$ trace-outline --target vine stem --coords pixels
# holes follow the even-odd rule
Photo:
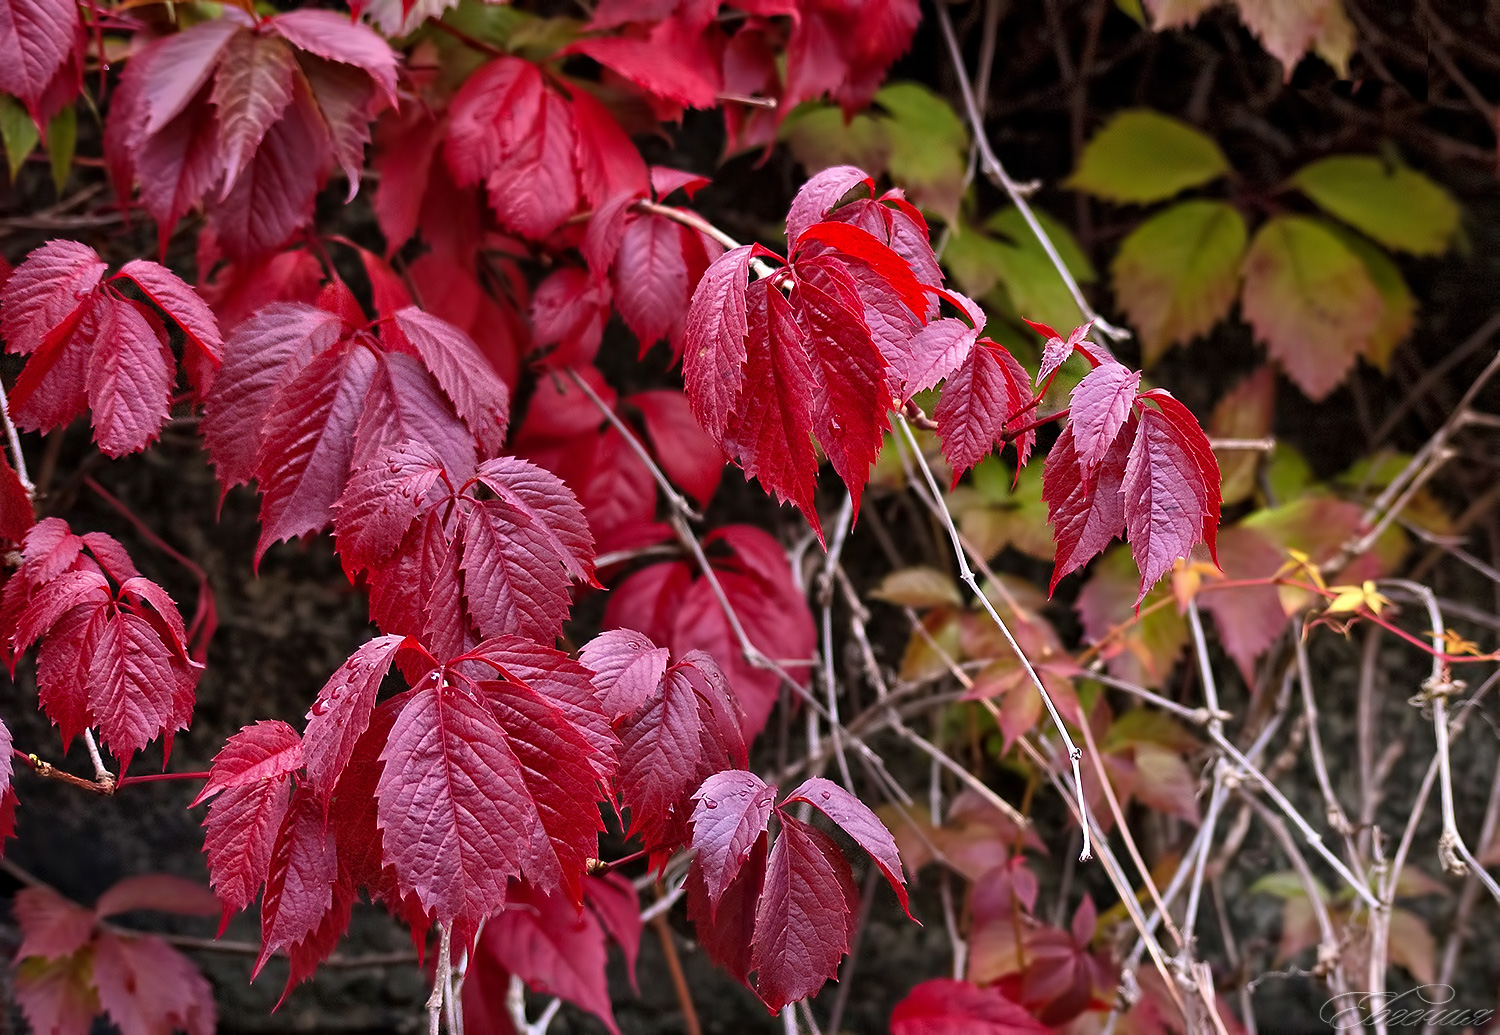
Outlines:
[[[1040,697],[1062,741],[1069,758],[1083,838],[1080,861],[1091,858],[1090,815],[1086,799],[1080,763],[1082,752],[1073,741],[1051,696],[1028,658],[1003,619],[978,584],[978,580],[968,562],[958,531],[930,466],[905,418],[897,413],[896,421],[938,507],[938,515],[950,538],[953,554],[959,566],[961,580],[970,587],[1015,654]]]
[[[994,152],[987,138],[982,115],[963,59],[962,52],[945,3],[940,0],[934,3],[938,23],[944,38],[983,168],[988,178],[1005,191],[1037,238],[1086,321],[1092,321],[1106,335],[1116,341],[1129,337],[1129,332],[1106,321],[1089,305],[1071,272],[1067,268],[1055,246],[1035,215],[1025,196],[1027,192],[1011,178]]]
[[[35,486],[29,477],[17,429],[10,415],[6,393],[0,387],[0,421],[3,425],[15,471],[30,500],[35,498]]]

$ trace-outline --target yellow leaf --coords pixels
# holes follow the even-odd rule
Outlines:
[[[1366,580],[1359,586],[1335,586],[1330,589],[1336,595],[1324,610],[1328,613],[1351,613],[1366,610],[1377,615],[1390,603],[1389,599],[1380,594],[1372,580]]]

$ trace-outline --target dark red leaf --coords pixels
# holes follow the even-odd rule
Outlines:
[[[477,958],[490,957],[507,972],[520,976],[535,993],[560,997],[597,1016],[614,1035],[618,1035],[606,979],[606,936],[595,914],[568,901],[564,896],[545,894],[524,883],[513,887],[507,907],[487,922],[476,949]],[[465,982],[465,1010],[472,998],[504,996],[504,988],[471,990]]]
[[[212,885],[223,906],[220,929],[222,933],[232,915],[250,904],[266,881],[277,836],[287,812],[290,798],[290,777],[283,775],[229,789],[221,794],[210,804],[204,824],[205,834],[204,846]]]
[[[80,24],[77,6],[72,0],[6,0],[0,7],[0,91],[19,98],[36,119],[39,115],[39,108],[50,83],[63,66],[73,48]]]
[[[509,419],[509,391],[471,339],[458,328],[438,317],[409,306],[394,313],[394,324],[411,344],[472,432],[481,449],[487,454],[497,453],[503,446]]]
[[[231,37],[222,54],[222,61],[211,92],[219,127],[219,145],[224,173],[220,196],[227,195],[257,151],[270,128],[282,117],[293,98],[296,64],[291,47],[280,38],[253,32],[240,32]]]
[[[1125,469],[1121,488],[1125,504],[1126,535],[1141,574],[1141,585],[1136,605],[1177,560],[1188,556],[1193,545],[1204,539],[1204,530],[1219,491],[1217,481],[1208,486],[1188,438],[1181,428],[1159,410],[1143,409]]]
[[[1131,416],[1095,470],[1086,473],[1079,462],[1074,444],[1074,429],[1071,423],[1065,427],[1047,457],[1043,477],[1043,494],[1057,547],[1053,574],[1049,586],[1049,596],[1063,576],[1080,568],[1125,531],[1126,503],[1122,490],[1130,448],[1137,431],[1135,418]]]
[[[697,854],[696,865],[702,876],[709,917],[713,918],[723,897],[749,858],[756,843],[764,836],[775,805],[776,789],[767,785],[751,772],[730,770],[709,776],[694,795],[696,803],[691,818],[693,848]]]
[[[873,811],[845,788],[823,777],[812,777],[790,793],[780,806],[783,810],[792,802],[806,802],[826,815],[868,853],[896,894],[904,910],[910,915],[904,875],[896,843],[889,831]]]
[[[379,87],[392,108],[398,104],[396,87],[397,55],[380,36],[368,27],[337,12],[307,8],[280,14],[268,20],[268,27],[299,48],[327,60],[354,66],[366,72]]]
[[[129,278],[157,306],[182,329],[193,346],[216,367],[221,363],[223,344],[218,322],[209,306],[193,289],[170,270],[149,260],[135,259],[126,263],[115,277]]]
[[[840,221],[826,221],[811,225],[799,235],[794,246],[799,258],[809,243],[814,242],[834,248],[844,260],[865,266],[877,279],[882,290],[891,294],[916,315],[927,312],[928,297],[909,263],[869,232],[851,223]]]
[[[652,96],[672,104],[695,108],[712,108],[723,88],[717,51],[722,47],[722,36],[704,32],[675,19],[656,22],[644,35],[595,36],[583,39],[571,45],[568,51],[587,55]]]
[[[333,836],[326,823],[323,809],[315,797],[302,786],[294,791],[276,838],[270,861],[261,911],[261,952],[252,971],[256,975],[274,953],[302,941],[317,929],[333,905],[333,888],[338,875],[337,852]]]
[[[751,962],[756,974],[756,992],[773,1012],[816,992],[826,981],[836,977],[841,959],[850,947],[859,893],[853,882],[848,863],[828,834],[783,814],[781,831],[771,850],[760,902],[757,908]]]
[[[693,294],[687,317],[683,361],[683,373],[693,414],[712,439],[724,445],[746,375],[748,321],[747,282],[752,249],[749,245],[726,252],[709,267]],[[758,298],[759,323],[762,335],[766,332],[764,301]]]
[[[712,961],[743,983],[748,983],[752,965],[756,912],[766,872],[768,835],[763,835],[757,839],[736,875],[719,899],[716,910],[710,910],[702,868],[695,863],[690,867],[687,882],[688,913],[694,924],[697,940]]]
[[[306,762],[308,789],[326,810],[340,776],[352,755],[359,739],[369,725],[379,689],[398,651],[411,643],[406,637],[387,634],[363,644],[329,678],[309,711],[303,737],[302,752]]]
[[[1031,400],[1027,375],[1005,347],[981,340],[970,351],[968,356],[948,379],[934,413],[944,455],[953,469],[955,485],[962,473],[980,462],[1002,441],[1006,424],[1023,410]],[[1020,463],[1025,463],[1035,438],[1034,432],[1028,431],[1014,439]]]
[[[509,879],[540,867],[545,875],[556,877],[556,861],[521,767],[491,706],[465,691],[440,681],[415,692],[397,717],[380,758],[384,765],[376,792],[385,861],[394,867],[400,894],[414,894],[442,928],[455,924],[468,936],[504,903]]]

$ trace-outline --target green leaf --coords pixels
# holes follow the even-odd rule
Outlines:
[[[1384,313],[1384,304],[1365,263],[1332,230],[1317,220],[1299,216],[1280,216],[1267,221],[1255,235],[1244,262],[1243,315],[1271,353],[1306,396],[1316,401],[1326,398],[1348,373],[1358,356],[1368,349]]]
[[[861,114],[846,122],[842,110],[836,105],[808,102],[796,107],[782,125],[780,135],[798,161],[812,174],[836,165],[851,164],[876,174],[885,168],[889,149],[884,128],[869,114]]]
[[[1146,15],[1140,0],[1115,0],[1115,4],[1118,9],[1133,20],[1139,25],[1143,27],[1147,25]]]
[[[957,607],[962,606],[962,597],[951,575],[928,566],[914,566],[897,570],[888,574],[871,594],[874,598],[900,606],[918,608],[946,605]]]
[[[1294,500],[1315,483],[1315,475],[1308,460],[1293,446],[1283,440],[1278,440],[1267,462],[1265,482],[1273,503],[1284,503]]]
[[[1383,311],[1366,347],[1365,357],[1383,372],[1388,372],[1390,359],[1396,347],[1409,336],[1414,327],[1417,303],[1398,267],[1385,251],[1359,235],[1341,226],[1329,226],[1363,262],[1383,302]]]
[[[1429,178],[1404,166],[1389,164],[1374,156],[1339,155],[1323,159],[1300,169],[1290,182],[1326,211],[1385,245],[1420,255],[1438,255],[1448,248],[1458,228],[1459,208],[1449,194]]]
[[[889,149],[887,171],[896,184],[906,189],[915,205],[939,214],[950,224],[957,219],[959,204],[964,193],[969,137],[964,123],[945,99],[919,83],[898,82],[885,86],[875,96],[874,101],[889,114],[881,120],[885,128]]]
[[[993,254],[997,272],[1018,315],[1061,328],[1070,328],[1082,321],[1080,310],[1053,263],[1017,208],[1009,207],[995,214],[985,226],[1003,239]],[[1069,230],[1044,212],[1034,210],[1038,222],[1053,244],[1064,264],[1078,283],[1092,283],[1098,277]]]
[[[40,139],[36,126],[24,107],[14,97],[0,93],[0,137],[3,141],[9,166],[10,181],[14,183],[26,159]]]
[[[1142,342],[1144,364],[1151,365],[1173,344],[1184,344],[1207,331],[1228,315],[1239,286],[1240,269],[1249,236],[1243,217],[1235,208],[1222,202],[1191,200],[1169,207],[1142,224],[1123,241],[1112,266],[1115,299],[1137,329]]]
[[[1076,170],[1065,185],[1110,201],[1122,203],[1144,203],[1165,200],[1186,189],[1203,185],[1229,172],[1229,162],[1214,140],[1185,122],[1148,109],[1130,109],[1115,115],[1085,147]]]
[[[1306,887],[1298,875],[1293,871],[1278,871],[1261,876],[1247,889],[1251,893],[1264,893],[1283,900],[1296,899],[1305,899],[1307,895]],[[1327,888],[1314,877],[1313,883],[1321,898],[1325,901],[1329,898]]]
[[[1055,544],[1048,521],[1047,508],[1041,497],[1042,481],[1041,465],[1031,464],[1023,468],[1013,490],[1011,469],[1002,460],[992,456],[976,467],[973,473],[973,495],[977,498],[974,504],[957,511],[962,533],[987,558],[992,558],[1008,545],[1037,559],[1050,561],[1054,556]]]
[[[53,181],[57,194],[62,194],[72,167],[77,137],[77,120],[75,107],[67,105],[49,121],[47,131],[47,145]]]

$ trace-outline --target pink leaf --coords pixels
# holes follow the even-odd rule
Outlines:
[[[1137,604],[1176,560],[1187,557],[1193,545],[1203,538],[1204,523],[1208,513],[1210,492],[1186,439],[1179,427],[1157,410],[1146,409],[1141,412],[1139,425],[1126,465],[1121,489],[1125,502],[1126,533],[1142,578]]]
[[[352,474],[335,508],[334,525],[341,562],[348,574],[385,564],[400,547],[409,530],[423,509],[428,492],[436,486],[443,475],[443,463],[430,449],[417,440],[402,447],[384,450]]]
[[[1125,530],[1126,501],[1121,492],[1131,446],[1137,432],[1133,418],[1114,439],[1112,445],[1095,470],[1086,473],[1079,462],[1074,444],[1074,429],[1071,423],[1065,427],[1047,458],[1043,478],[1043,494],[1057,547],[1053,574],[1049,586],[1049,596],[1063,576],[1079,569]]]
[[[124,264],[116,276],[130,279],[156,305],[181,327],[191,343],[216,366],[221,362],[223,342],[218,323],[211,309],[193,289],[169,269],[148,260],[134,259]]]
[[[787,241],[797,242],[809,227],[826,219],[836,204],[858,184],[868,184],[873,191],[873,182],[865,171],[846,165],[828,168],[811,177],[799,190],[790,207],[786,222]]]
[[[450,323],[414,307],[402,308],[394,314],[394,323],[411,344],[450,400],[458,414],[471,429],[482,450],[488,454],[497,453],[503,445],[509,418],[509,391],[469,337]]]
[[[1068,418],[1073,427],[1074,446],[1080,467],[1086,474],[1091,472],[1103,461],[1128,418],[1138,389],[1141,374],[1116,363],[1100,365],[1083,378],[1072,393]]]
[[[336,845],[325,821],[323,809],[312,794],[299,787],[294,793],[277,835],[267,874],[265,893],[261,910],[261,951],[251,976],[256,975],[274,953],[302,941],[316,930],[333,905],[333,887],[337,877]]]
[[[16,955],[17,960],[32,958],[53,959],[69,956],[84,947],[92,938],[98,922],[94,913],[76,904],[49,888],[40,886],[20,889],[15,895],[13,911],[21,930],[22,940]]]
[[[752,248],[746,245],[725,253],[710,266],[695,290],[687,316],[683,362],[683,374],[694,416],[713,440],[724,445],[730,423],[737,411],[747,356],[747,279]]]
[[[302,745],[307,771],[307,788],[326,810],[339,777],[353,754],[356,743],[369,725],[380,686],[399,650],[410,643],[404,636],[385,635],[364,643],[330,677],[310,709]]]
[[[1008,999],[999,991],[991,987],[981,988],[966,982],[940,978],[926,981],[916,986],[893,1010],[890,1023],[892,1035],[1047,1035],[1052,1029],[1034,1019],[1029,1011]]]
[[[600,633],[580,650],[579,659],[593,674],[593,684],[607,713],[614,717],[621,717],[631,714],[658,692],[668,665],[669,650],[658,647],[644,634],[628,629],[617,629]]]
[[[98,314],[98,343],[88,368],[87,388],[97,442],[104,453],[116,457],[139,451],[155,440],[168,415],[171,389],[175,373],[173,356],[145,313],[132,301],[103,297],[95,307]]]
[[[391,47],[374,31],[338,12],[313,9],[300,9],[280,14],[268,20],[269,27],[297,47],[327,60],[355,66],[365,71],[379,86],[392,107],[397,106],[396,78],[398,59]]]
[[[707,505],[719,486],[725,462],[724,454],[707,435],[694,417],[687,399],[682,393],[671,390],[655,390],[633,394],[626,401],[640,410],[647,433],[658,461],[668,476],[702,506]]]
[[[724,894],[740,872],[758,840],[764,835],[775,804],[776,791],[752,773],[739,770],[730,770],[712,775],[704,781],[694,796],[696,803],[692,815],[692,844],[703,879],[710,917],[714,915]]]
[[[289,805],[290,795],[290,777],[283,775],[226,790],[210,804],[204,824],[205,834],[204,846],[212,885],[223,906],[220,935],[231,916],[251,903],[266,880],[276,839]]]
[[[202,884],[165,873],[154,873],[125,878],[106,890],[96,902],[95,915],[101,919],[136,910],[146,910],[188,916],[211,916],[219,913],[220,905],[216,897]]]
[[[64,326],[90,301],[107,267],[93,249],[72,241],[54,240],[32,251],[0,287],[0,334],[4,337],[8,353],[30,354],[41,348],[47,338]]]
[[[967,358],[948,379],[934,413],[944,455],[954,470],[954,485],[962,473],[982,461],[1003,438],[1007,423],[1019,416],[1030,401],[1026,373],[1005,348],[987,341],[981,341],[972,348]],[[1034,441],[1034,432],[1028,431],[1014,438],[1020,463],[1024,465]]]
[[[79,26],[78,10],[73,0],[5,0],[0,6],[0,91],[20,98],[35,118],[47,88],[66,60],[73,47]]]
[[[210,1035],[218,1029],[212,987],[190,960],[155,936],[131,937],[105,932],[97,940],[94,956],[94,980],[98,990],[99,1001],[111,1021],[124,1033],[184,1031],[191,1035]]]
[[[297,68],[292,50],[281,38],[252,32],[240,32],[231,37],[223,52],[223,57],[211,94],[219,125],[219,138],[224,174],[220,197],[227,195],[260,146],[267,132],[284,114],[293,97],[294,78]]]
[[[845,788],[823,777],[815,777],[806,781],[790,793],[778,808],[785,810],[791,802],[805,802],[822,812],[849,835],[868,853],[896,894],[909,917],[910,913],[900,857],[894,838],[873,811]]]

